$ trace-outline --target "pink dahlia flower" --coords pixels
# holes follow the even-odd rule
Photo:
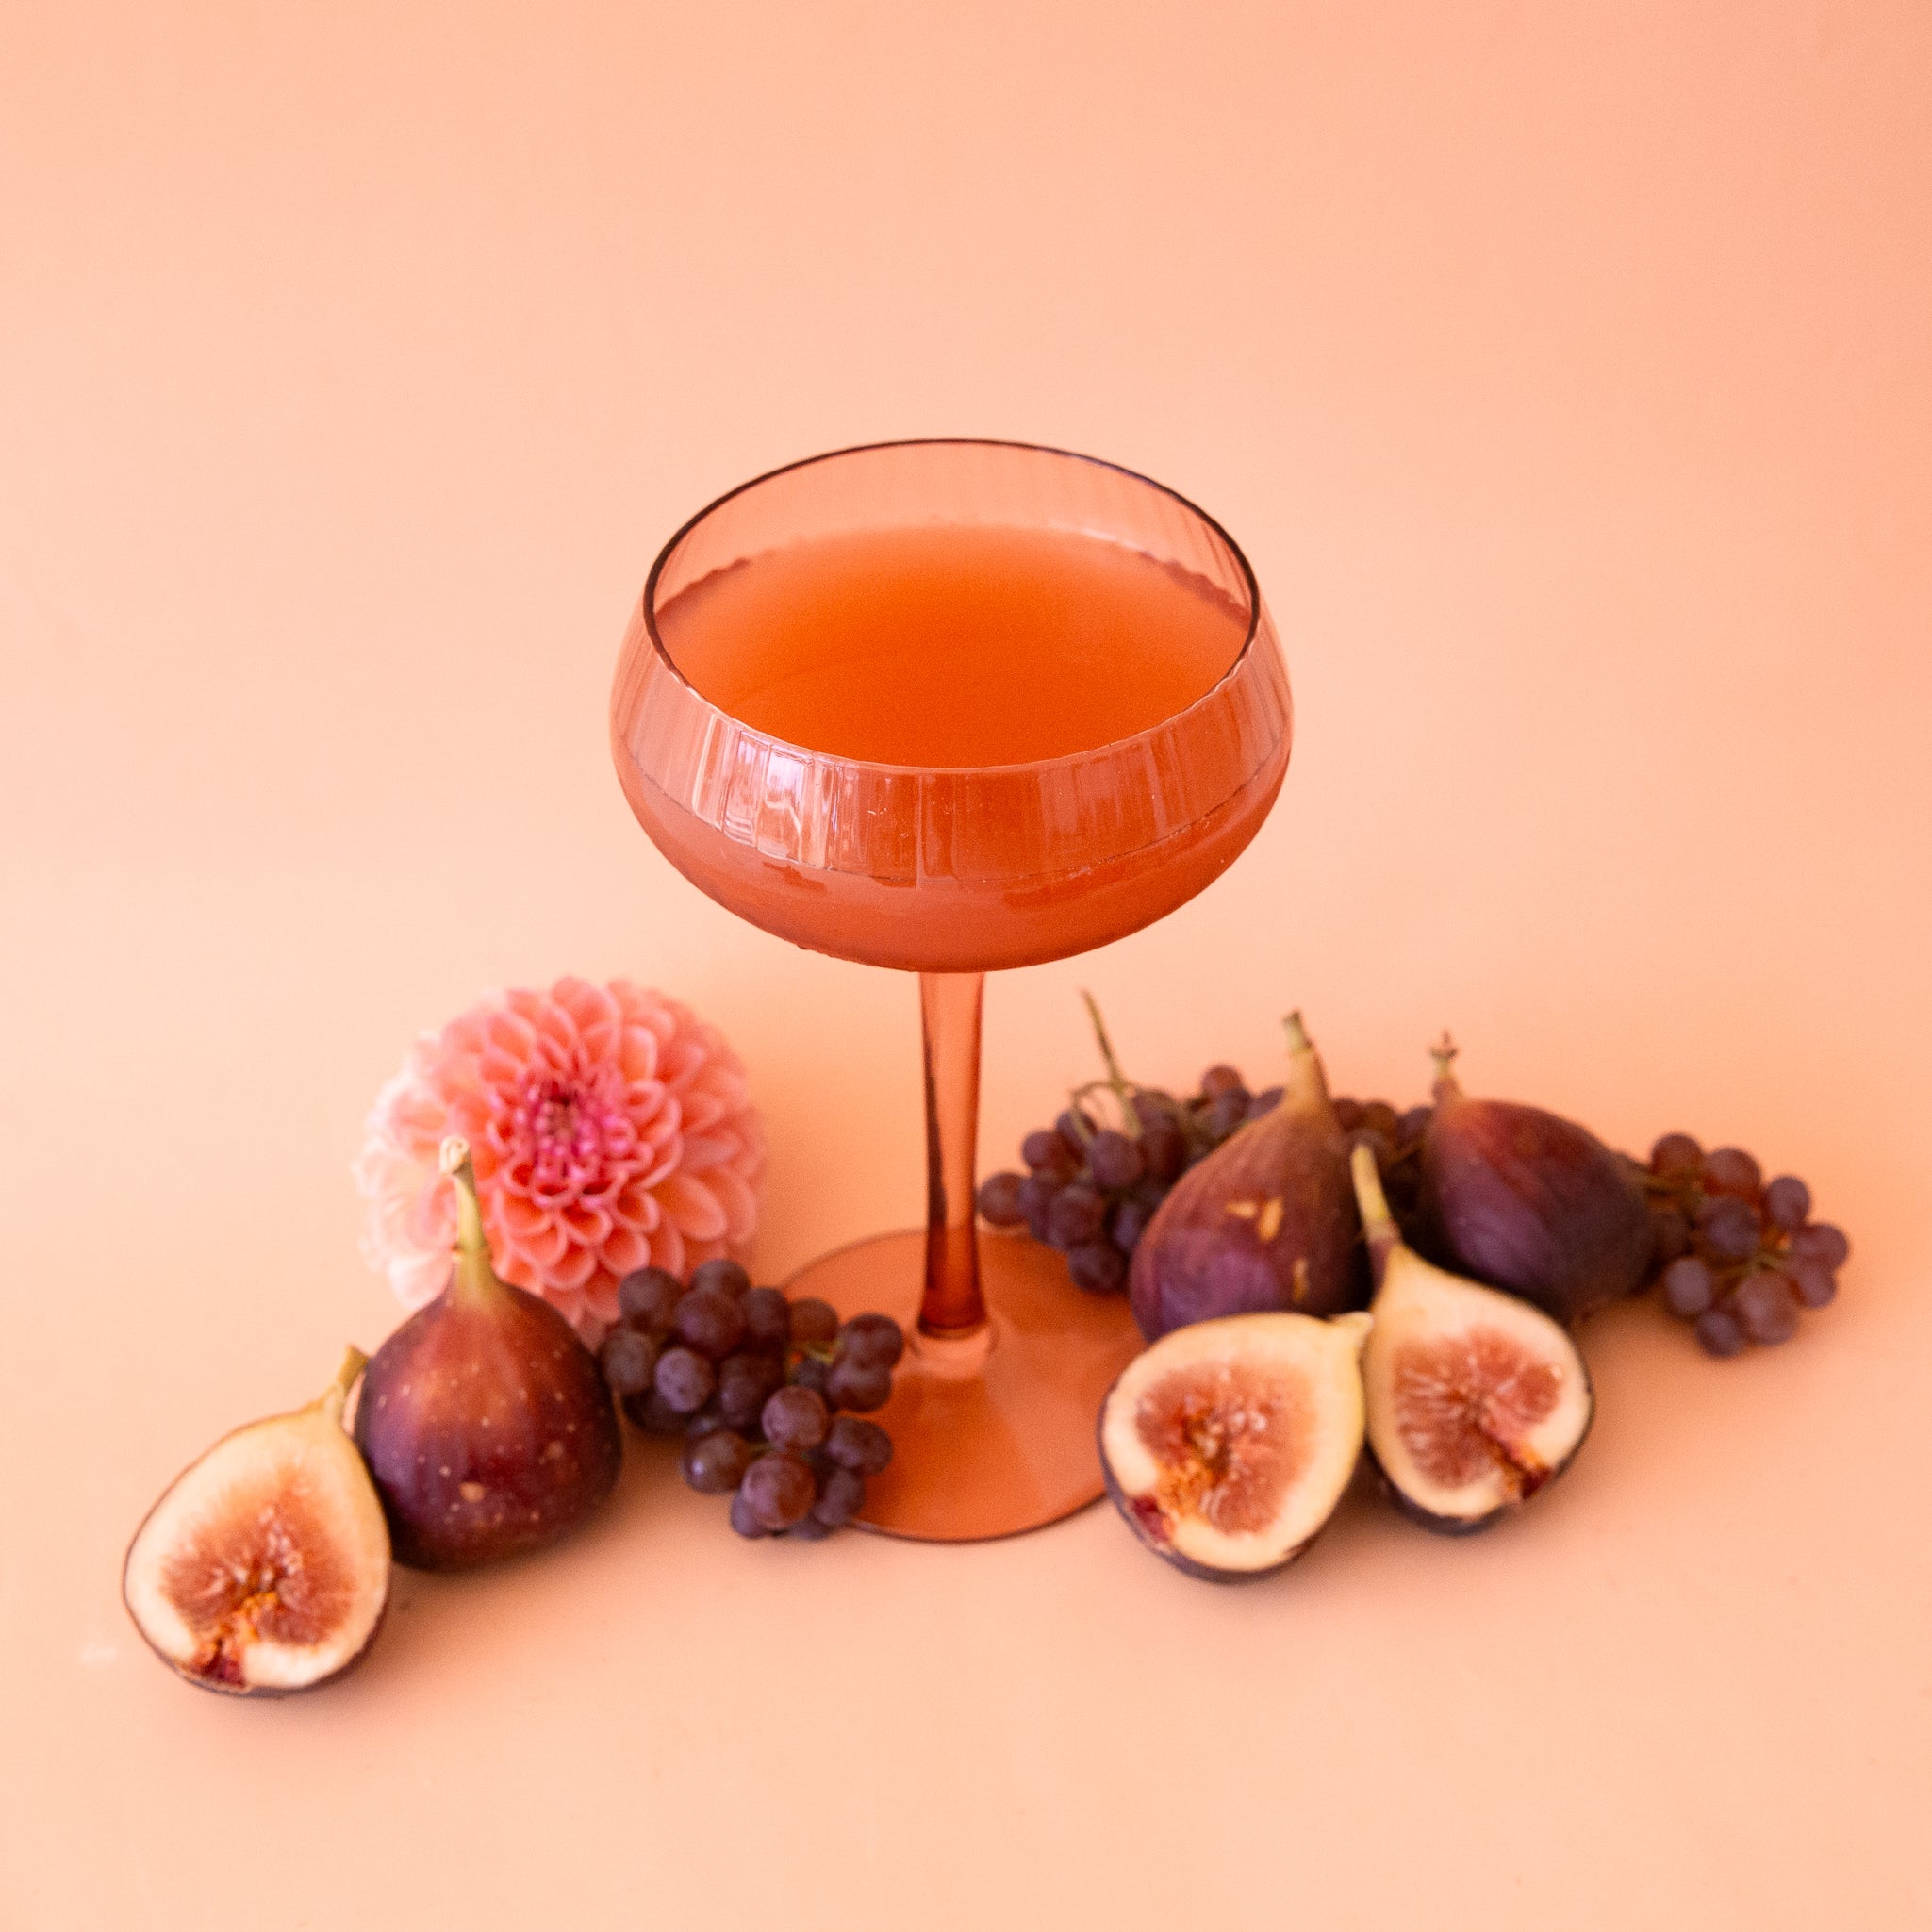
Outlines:
[[[616,1317],[619,1280],[652,1263],[681,1275],[706,1258],[746,1258],[755,1225],[765,1140],[739,1060],[720,1035],[679,1002],[619,980],[603,986],[567,977],[546,991],[516,989],[492,997],[418,1042],[373,1105],[355,1175],[367,1207],[363,1252],[409,1308],[431,1300],[447,1283],[457,1223],[454,1183],[439,1172],[442,1137],[458,1132],[469,1140],[492,1263],[503,1279],[547,1297],[590,1339]]]

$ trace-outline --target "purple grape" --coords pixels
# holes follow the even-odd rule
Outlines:
[[[1105,1190],[1122,1190],[1131,1187],[1141,1180],[1145,1171],[1145,1161],[1141,1148],[1134,1139],[1113,1130],[1105,1130],[1096,1134],[1087,1150],[1087,1166],[1094,1181]]]
[[[1247,1097],[1245,1091],[1228,1091],[1211,1098],[1201,1117],[1203,1129],[1210,1138],[1217,1142],[1224,1141],[1247,1121]]]
[[[893,1445],[890,1435],[882,1426],[859,1416],[842,1413],[833,1416],[823,1450],[833,1463],[868,1477],[881,1473],[892,1461]]]
[[[1114,1210],[1109,1221],[1109,1235],[1115,1247],[1125,1254],[1131,1253],[1153,1216],[1155,1210],[1138,1199],[1130,1197]]]
[[[1834,1272],[1843,1266],[1849,1256],[1849,1243],[1841,1230],[1832,1224],[1820,1222],[1805,1226],[1792,1235],[1789,1250],[1793,1257],[1816,1262]]]
[[[1212,1100],[1224,1095],[1240,1094],[1245,1107],[1247,1092],[1244,1077],[1237,1069],[1225,1064],[1216,1064],[1206,1070],[1201,1078],[1199,1091],[1205,1098]]]
[[[622,1406],[626,1415],[638,1428],[654,1435],[674,1437],[685,1433],[688,1418],[685,1414],[671,1408],[652,1387],[637,1395],[623,1399]]]
[[[743,1435],[728,1430],[717,1430],[688,1442],[682,1457],[682,1471],[687,1486],[701,1494],[724,1494],[736,1489],[756,1453]]]
[[[851,1318],[840,1331],[839,1351],[848,1359],[864,1367],[894,1368],[904,1353],[905,1338],[900,1324],[890,1316],[876,1313],[865,1313]]]
[[[1157,1181],[1171,1183],[1184,1171],[1187,1162],[1187,1143],[1183,1132],[1170,1122],[1159,1122],[1144,1128],[1140,1140],[1140,1150],[1147,1172]]]
[[[741,1303],[745,1318],[745,1340],[748,1346],[766,1351],[783,1350],[790,1341],[790,1304],[781,1289],[761,1285],[749,1291]]]
[[[803,1453],[818,1447],[827,1435],[830,1420],[826,1400],[816,1392],[794,1385],[777,1389],[764,1404],[760,1419],[764,1437],[777,1448]]]
[[[710,1361],[687,1347],[674,1346],[664,1351],[657,1362],[653,1375],[653,1389],[666,1404],[677,1413],[687,1416],[702,1409],[716,1388],[716,1375]]]
[[[1710,1268],[1700,1257],[1686,1254],[1672,1262],[1661,1277],[1664,1302],[1670,1313],[1682,1319],[1695,1319],[1710,1308],[1715,1298],[1716,1285]]]
[[[1765,1218],[1772,1226],[1787,1231],[1796,1230],[1804,1226],[1809,1214],[1811,1200],[1809,1189],[1800,1178],[1791,1175],[1781,1175],[1768,1182],[1763,1191],[1762,1206]]]
[[[1172,1094],[1161,1089],[1142,1088],[1135,1090],[1132,1101],[1132,1115],[1144,1131],[1160,1125],[1177,1126],[1183,1113],[1182,1103]]]
[[[1278,1085],[1263,1090],[1250,1098],[1247,1112],[1247,1119],[1253,1120],[1262,1118],[1279,1105],[1284,1095],[1284,1089]]]
[[[1761,1174],[1758,1162],[1746,1150],[1726,1147],[1715,1149],[1705,1155],[1702,1165],[1702,1184],[1706,1194],[1732,1197],[1755,1203],[1761,1184]]]
[[[892,1381],[890,1369],[883,1367],[862,1365],[848,1359],[840,1359],[832,1364],[824,1388],[825,1400],[833,1408],[867,1412],[882,1408],[890,1397]]]
[[[839,1325],[837,1313],[828,1303],[817,1297],[805,1297],[791,1303],[789,1322],[791,1342],[799,1347],[828,1347],[837,1335]]]
[[[1651,1173],[1660,1179],[1697,1176],[1702,1170],[1704,1155],[1701,1146],[1693,1136],[1680,1132],[1670,1132],[1659,1138],[1652,1148],[1649,1164]]]
[[[828,1388],[831,1373],[831,1363],[815,1356],[805,1355],[791,1364],[789,1371],[789,1385],[809,1389],[823,1395]]]
[[[740,1486],[733,1494],[729,1516],[732,1528],[739,1534],[749,1539],[760,1539],[771,1533],[757,1512],[744,1488]]]
[[[691,1288],[679,1301],[673,1318],[674,1331],[685,1346],[717,1362],[735,1350],[745,1336],[746,1319],[741,1301],[716,1285]]]
[[[1035,1240],[1046,1240],[1052,1204],[1058,1197],[1064,1184],[1057,1175],[1043,1171],[1029,1175],[1022,1182],[1018,1192],[1021,1212],[1030,1231]]]
[[[1351,1133],[1362,1125],[1362,1108],[1360,1102],[1349,1097],[1331,1098],[1331,1107],[1339,1126],[1345,1134]]]
[[[708,1434],[723,1430],[730,1427],[715,1396],[685,1419],[684,1433],[687,1440],[695,1440]]]
[[[658,1267],[644,1267],[625,1276],[619,1284],[619,1305],[622,1320],[636,1328],[662,1333],[669,1329],[676,1305],[685,1291],[676,1277]]]
[[[785,1383],[784,1369],[777,1359],[768,1354],[745,1352],[729,1355],[718,1368],[717,1401],[721,1417],[730,1428],[741,1429],[754,1426],[768,1397]]]
[[[1398,1144],[1405,1148],[1419,1142],[1432,1120],[1434,1107],[1426,1103],[1412,1108],[1402,1115],[1398,1123]]]
[[[989,1176],[980,1185],[977,1195],[977,1211],[989,1224],[999,1227],[1010,1227],[1021,1224],[1026,1217],[1019,1199],[1025,1178],[1010,1171],[1001,1171]]]
[[[614,1395],[620,1398],[640,1394],[651,1385],[659,1351],[657,1342],[647,1334],[634,1329],[617,1328],[606,1336],[598,1354],[604,1377]]]
[[[1697,1211],[1695,1244],[1709,1259],[1723,1264],[1742,1263],[1757,1252],[1760,1236],[1759,1217],[1750,1203],[1733,1195],[1723,1194],[1708,1196]]]
[[[1077,1182],[1064,1189],[1053,1202],[1048,1216],[1048,1239],[1054,1247],[1065,1249],[1095,1239],[1104,1225],[1107,1205],[1102,1195],[1088,1186]]]
[[[1067,1251],[1068,1273],[1075,1285],[1090,1293],[1112,1294],[1123,1287],[1127,1273],[1127,1262],[1119,1249],[1109,1241],[1094,1240],[1075,1246]]]
[[[1783,1271],[1792,1280],[1799,1300],[1806,1309],[1819,1309],[1828,1305],[1836,1296],[1837,1285],[1834,1272],[1824,1263],[1816,1260],[1800,1257],[1787,1260],[1783,1264]]]
[[[1651,1223],[1653,1242],[1652,1257],[1653,1264],[1668,1264],[1686,1253],[1690,1244],[1691,1233],[1690,1223],[1681,1209],[1673,1204],[1654,1204],[1651,1209]]]
[[[746,1294],[751,1286],[751,1279],[742,1265],[735,1260],[719,1257],[700,1263],[692,1272],[689,1279],[689,1288],[693,1291],[712,1291],[720,1292],[735,1299]]]
[[[738,1493],[748,1500],[748,1512],[768,1531],[785,1530],[810,1511],[817,1497],[817,1484],[808,1465],[799,1458],[781,1450],[758,1458],[745,1473]]]
[[[1054,1123],[1056,1131],[1075,1156],[1074,1173],[1084,1164],[1086,1148],[1098,1130],[1098,1124],[1082,1109],[1070,1108],[1059,1114]]]
[[[1791,1338],[1798,1325],[1798,1307],[1792,1285],[1782,1273],[1759,1268],[1747,1276],[1730,1296],[1730,1307],[1740,1326],[1751,1340],[1763,1346],[1775,1346]]]
[[[1057,1130],[1049,1128],[1032,1131],[1026,1135],[1021,1145],[1021,1157],[1027,1167],[1033,1172],[1051,1174],[1064,1181],[1078,1172],[1082,1163],[1082,1154]]]
[[[835,1465],[825,1477],[810,1513],[815,1520],[828,1527],[836,1527],[851,1521],[863,1505],[866,1492],[865,1478],[853,1469]]]
[[[787,1538],[801,1541],[821,1541],[834,1533],[834,1526],[823,1523],[813,1512],[809,1512],[782,1533]]]
[[[1364,1104],[1362,1109],[1361,1127],[1380,1135],[1393,1150],[1400,1138],[1400,1118],[1394,1107],[1385,1101],[1375,1100]]]
[[[1713,1307],[1697,1317],[1695,1324],[1696,1340],[1707,1352],[1722,1359],[1741,1354],[1746,1346],[1746,1338],[1742,1329],[1733,1315],[1723,1308]]]

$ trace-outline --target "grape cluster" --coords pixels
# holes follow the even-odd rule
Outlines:
[[[1759,1163],[1743,1149],[1724,1147],[1706,1152],[1691,1135],[1673,1131],[1657,1140],[1644,1176],[1652,1217],[1655,1262],[1665,1305],[1672,1314],[1693,1324],[1697,1341],[1713,1357],[1738,1356],[1751,1342],[1769,1346],[1788,1340],[1797,1329],[1801,1309],[1821,1309],[1836,1298],[1836,1273],[1849,1256],[1849,1242],[1838,1226],[1810,1219],[1811,1197],[1804,1181],[1787,1174],[1764,1181]]]
[[[1244,1125],[1270,1110],[1282,1098],[1280,1086],[1251,1094],[1238,1069],[1219,1064],[1204,1072],[1198,1092],[1185,1101],[1165,1091],[1115,1080],[1080,1089],[1053,1125],[1026,1134],[1020,1149],[1027,1172],[1003,1171],[987,1177],[978,1191],[979,1213],[992,1226],[1027,1228],[1033,1237],[1065,1252],[1070,1279],[1091,1293],[1109,1294],[1124,1289],[1134,1247],[1166,1195],[1183,1173]],[[1112,1094],[1115,1126],[1097,1118],[1102,1092]]]
[[[1376,1099],[1363,1102],[1343,1096],[1331,1101],[1338,1123],[1351,1144],[1363,1141],[1372,1148],[1390,1210],[1407,1245],[1419,1252],[1431,1252],[1422,1204],[1421,1145],[1434,1109],[1426,1103],[1400,1113],[1387,1101]]]
[[[894,1450],[888,1431],[866,1416],[885,1405],[905,1339],[898,1322],[882,1313],[860,1313],[842,1324],[831,1305],[813,1297],[791,1301],[776,1287],[755,1286],[737,1263],[718,1259],[697,1266],[686,1285],[666,1270],[647,1266],[619,1283],[619,1320],[603,1342],[599,1357],[607,1381],[632,1422],[651,1433],[685,1438],[682,1469],[687,1485],[703,1494],[731,1494],[731,1526],[747,1538],[779,1534],[816,1540],[855,1517],[864,1501],[866,1481],[887,1467]]]

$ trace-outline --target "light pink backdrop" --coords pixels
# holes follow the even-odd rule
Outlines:
[[[1926,1205],[1932,692],[1932,15],[1920,4],[1076,6],[121,7],[26,3],[0,35],[0,1214],[8,1233],[0,1622],[0,1923],[8,1926],[751,1925],[1923,1926],[1932,1916],[1918,1841],[1932,1793],[1932,1311]],[[1428,1038],[1452,1025],[1472,1087],[1554,1104],[1631,1148],[1679,1126],[1798,1169],[1858,1243],[1841,1303],[1782,1351],[1709,1364],[1651,1310],[1620,1310],[1589,1332],[1600,1423],[1577,1469],[1523,1521],[1466,1545],[1428,1540],[1360,1495],[1299,1568],[1253,1591],[1215,1593],[1150,1562],[1107,1512],[1000,1546],[746,1546],[646,1453],[594,1531],[552,1558],[459,1582],[404,1577],[380,1647],[339,1689],[270,1709],[199,1697],[144,1655],[117,1600],[122,1544],[173,1469],[232,1424],[304,1398],[397,1313],[357,1259],[349,1166],[364,1108],[413,1033],[498,983],[624,971],[699,1003],[745,1051],[773,1131],[766,1270],[919,1212],[914,989],[765,939],[698,899],[636,833],[606,762],[603,708],[623,616],[660,539],[699,503],[760,469],[835,443],[936,432],[1024,437],[1148,470],[1208,505],[1250,551],[1288,644],[1302,734],[1278,813],[1229,878],[1166,924],[1086,960],[1000,979],[988,994],[986,1164],[1093,1069],[1074,990],[1091,984],[1136,1069],[1177,1084],[1222,1056],[1264,1074],[1286,1005],[1304,1008],[1339,1088],[1418,1098]]]

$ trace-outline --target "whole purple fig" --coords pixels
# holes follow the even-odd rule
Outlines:
[[[1581,1126],[1532,1105],[1466,1098],[1451,1071],[1457,1050],[1446,1036],[1436,1049],[1435,1108],[1422,1142],[1423,1213],[1446,1259],[1470,1275],[1529,1301],[1566,1325],[1635,1290],[1652,1259],[1651,1219],[1643,1190],[1623,1160]]]
[[[453,1278],[441,1295],[408,1318],[384,1344],[365,1369],[354,1430],[381,1496],[397,1560],[424,1569],[460,1569],[540,1547],[575,1527],[612,1491],[622,1446],[613,1398],[599,1364],[567,1320],[546,1300],[500,1280],[490,1264],[466,1143],[454,1136],[442,1145],[442,1166],[456,1181],[459,1227]]]
[[[1363,1306],[1370,1292],[1369,1269],[1348,1169],[1348,1144],[1330,1103],[1320,1062],[1296,1013],[1288,1016],[1289,1064],[1280,1104],[1241,1129],[1182,1176],[1167,1195],[1135,1246],[1130,1278],[1132,1310],[1148,1342],[1194,1322],[1253,1312],[1282,1311],[1323,1316]]]

